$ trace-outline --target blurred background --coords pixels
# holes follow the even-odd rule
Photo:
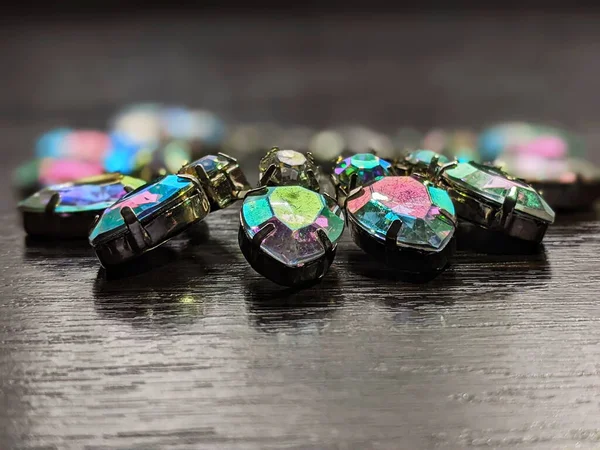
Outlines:
[[[600,92],[600,42],[599,11],[574,4],[561,8],[529,2],[514,10],[505,5],[478,7],[462,1],[451,6],[422,3],[415,9],[393,9],[382,2],[370,2],[370,10],[358,3],[321,4],[316,7],[262,3],[213,5],[150,3],[130,1],[56,5],[44,4],[11,5],[0,20],[0,60],[2,64],[0,115],[2,178],[6,182],[15,167],[33,158],[37,139],[46,131],[59,127],[110,130],[115,127],[115,115],[131,104],[160,104],[185,107],[213,114],[223,125],[229,152],[243,159],[245,150],[238,141],[251,139],[246,126],[260,127],[263,145],[309,143],[319,131],[353,127],[373,131],[396,148],[406,146],[422,147],[423,138],[433,129],[479,131],[498,122],[525,121],[570,130],[586,143],[575,153],[600,164]],[[255,151],[247,162],[254,165],[261,153]],[[357,139],[356,148],[375,138],[365,139]]]

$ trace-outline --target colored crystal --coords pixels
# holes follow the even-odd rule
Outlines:
[[[73,131],[68,128],[58,128],[49,131],[41,135],[37,142],[35,151],[38,158],[64,158],[67,154],[65,143],[66,137]]]
[[[104,159],[105,154],[110,150],[112,144],[110,136],[104,132],[92,130],[76,130],[67,135],[65,139],[66,154],[69,158],[81,160],[101,163]]]
[[[195,188],[194,183],[188,179],[174,175],[168,175],[156,181],[148,184],[128,194],[120,200],[105,210],[99,221],[89,236],[90,243],[94,244],[103,237],[124,231],[126,227],[124,220],[121,215],[121,209],[127,206],[131,208],[140,221],[160,210],[171,201]]]
[[[365,187],[362,194],[348,201],[347,210],[350,217],[362,228],[378,239],[384,241],[392,223],[398,220],[403,223],[396,239],[397,245],[418,248],[423,248],[433,251],[441,251],[452,238],[455,228],[454,223],[445,216],[448,215],[455,219],[455,213],[453,204],[448,194],[444,190],[426,184],[412,177],[404,177],[392,176],[382,178]]]
[[[434,157],[438,157],[438,165],[442,165],[448,163],[450,160],[446,156],[442,155],[430,150],[420,149],[422,150],[417,150],[409,154],[406,158],[407,162],[414,165],[420,164],[423,165],[429,165]]]
[[[478,150],[483,161],[492,161],[498,158],[503,158],[508,154],[514,154],[536,156],[559,159],[565,158],[568,154],[572,156],[582,156],[585,152],[585,145],[581,137],[558,128],[527,123],[517,122],[513,123],[501,123],[485,129],[478,138]]]
[[[510,190],[513,186],[517,188],[518,196],[515,209],[519,211],[549,222],[553,222],[555,216],[554,212],[541,196],[530,186],[520,181],[508,178],[503,172],[496,168],[471,162],[472,163],[460,163],[444,172],[444,177],[451,182],[456,184],[464,189],[471,190],[488,200],[500,205],[503,203]]]
[[[54,209],[54,213],[74,213],[88,211],[101,211],[107,208],[127,194],[126,188],[135,189],[145,185],[144,181],[131,177],[111,174],[90,178],[81,179],[74,183],[68,183],[46,187],[19,203],[19,209],[35,212],[44,212],[49,201],[57,192],[60,196],[60,200]]]
[[[279,262],[291,267],[299,267],[324,255],[325,249],[317,233],[318,230],[323,230],[331,242],[335,244],[341,236],[344,228],[344,216],[338,205],[330,198],[308,189],[300,186],[265,187],[265,194],[247,196],[242,207],[241,221],[244,231],[250,239],[261,229],[270,222],[276,228],[261,242],[261,249]]]
[[[103,174],[104,170],[101,164],[71,159],[56,159],[46,158],[41,161],[39,176],[40,183],[45,186],[74,181],[79,179]]]
[[[269,184],[278,186],[295,185],[299,185],[314,190],[319,190],[319,185],[316,177],[317,169],[313,162],[302,153],[292,150],[281,150],[274,148],[265,155],[261,160],[259,164],[259,171],[261,177],[270,166],[274,165],[276,168],[270,179]]]
[[[363,153],[354,155],[339,162],[334,169],[334,173],[339,184],[344,190],[348,191],[353,177],[356,176],[356,186],[362,186],[382,177],[392,175],[392,168],[390,163],[370,153]]]

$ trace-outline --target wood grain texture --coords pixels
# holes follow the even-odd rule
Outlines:
[[[600,222],[594,214],[560,219],[549,231],[542,251],[531,255],[489,255],[461,249],[452,268],[429,284],[412,284],[380,279],[371,261],[345,237],[332,270],[319,286],[298,292],[281,289],[256,274],[241,256],[236,242],[237,209],[214,213],[192,237],[176,239],[137,264],[125,277],[104,273],[86,243],[42,243],[25,240],[8,189],[10,167],[29,156],[35,135],[52,125],[100,126],[123,101],[162,100],[212,108],[231,121],[271,120],[319,126],[354,120],[390,130],[399,125],[475,125],[509,117],[557,120],[598,138],[597,80],[600,70],[596,56],[600,38],[596,17],[591,15],[418,16],[236,17],[166,15],[159,17],[126,16],[118,20],[13,22],[0,30],[0,59],[8,62],[1,88],[0,238],[0,450],[303,449],[600,449]]]
[[[335,265],[320,286],[298,292],[282,289],[261,278],[249,267],[236,246],[237,212],[235,208],[210,215],[208,233],[200,228],[191,240],[180,238],[137,266],[139,273],[116,279],[100,270],[92,251],[84,244],[51,244],[25,241],[12,213],[3,217],[1,242],[0,375],[0,448],[189,449],[205,448],[250,449],[285,448],[516,448],[548,449],[599,448],[598,411],[600,407],[598,273],[600,246],[600,221],[589,220],[553,226],[541,253],[527,256],[494,256],[460,251],[453,268],[426,285],[386,281],[368,276],[372,263],[346,238],[340,246]]]

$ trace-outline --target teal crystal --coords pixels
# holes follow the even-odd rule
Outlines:
[[[126,230],[126,225],[121,214],[121,209],[125,207],[130,207],[140,221],[148,218],[172,201],[188,192],[195,187],[194,183],[189,179],[175,175],[168,175],[160,179],[144,186],[128,194],[120,200],[105,210],[89,237],[90,243],[93,245],[109,236],[113,236]]]
[[[403,224],[396,238],[397,245],[401,247],[409,247],[437,252],[443,250],[454,234],[456,217],[453,203],[446,191],[429,185],[412,177],[389,176],[378,180],[364,188],[362,194],[349,200],[347,204],[348,217],[375,238],[384,241],[392,223],[398,220]]]
[[[505,199],[512,187],[517,187],[517,202],[515,209],[520,212],[530,215],[547,222],[552,223],[555,218],[555,213],[538,192],[531,186],[518,180],[510,178],[504,173],[498,169],[493,167],[470,162],[471,163],[459,163],[454,167],[447,169],[444,173],[444,178],[465,190],[474,192],[487,200],[499,205],[503,204]]]
[[[392,167],[389,162],[370,153],[364,153],[351,156],[342,160],[337,163],[334,169],[335,178],[339,184],[345,191],[349,190],[351,181],[354,175],[356,178],[356,187],[365,185],[384,176],[392,175]]]

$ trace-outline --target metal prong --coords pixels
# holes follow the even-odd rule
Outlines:
[[[386,246],[386,250],[392,250],[397,251],[397,238],[403,223],[399,220],[394,220],[390,226],[386,234],[385,244]]]
[[[435,179],[437,179],[448,169],[455,167],[458,163],[459,162],[455,160],[444,164],[443,165],[438,167],[436,171]]]
[[[346,204],[350,201],[363,195],[365,191],[364,187],[360,186],[362,187],[355,188],[354,190],[350,191],[346,199]]]
[[[61,198],[60,197],[60,193],[57,192],[53,193],[45,207],[45,213],[48,214],[53,214],[55,211],[56,207],[60,202]]]
[[[88,231],[88,233],[89,235],[92,231],[97,225],[100,219],[101,215],[96,215]]]
[[[318,178],[312,169],[307,169],[306,172],[307,177],[311,180],[311,184],[312,184],[314,183],[318,188],[320,184]]]
[[[323,246],[326,253],[330,253],[333,249],[333,245],[327,234],[324,230],[320,228],[320,229],[317,230],[317,235],[319,239]]]
[[[352,192],[357,187],[358,183],[358,177],[356,173],[352,173],[350,177],[349,183],[348,192]]]
[[[457,221],[454,215],[453,215],[445,209],[441,208],[440,209],[440,214],[443,216],[456,227],[457,225]]]
[[[266,186],[268,182],[274,173],[277,168],[276,164],[271,164],[265,171],[261,177],[259,182],[259,186]]]
[[[178,173],[177,176],[184,179],[192,182],[198,189],[202,190],[205,188],[204,187],[198,178],[186,173]]]
[[[518,195],[518,189],[516,186],[512,186],[506,196],[502,205],[500,220],[500,224],[503,228],[509,223],[517,203]]]
[[[227,154],[222,152],[218,152],[218,155],[221,156],[231,162],[236,163],[237,163],[237,159],[236,159],[231,156]]]
[[[374,147],[369,147],[368,152],[369,153],[373,155],[377,156],[377,152]]]
[[[238,192],[238,199],[242,199],[248,196],[257,195],[262,195],[267,194],[268,190],[266,186],[259,186],[259,187],[248,190]]]
[[[262,227],[254,236],[252,239],[252,245],[257,248],[260,248],[261,243],[263,242],[266,237],[270,235],[274,230],[275,232],[275,225],[272,223],[268,223]]]
[[[432,180],[436,178],[439,167],[439,156],[435,155],[431,158],[431,160],[427,169],[427,173],[428,175]]]
[[[206,184],[210,183],[210,178],[202,164],[198,164],[194,166],[194,171],[199,180],[203,183]]]
[[[312,153],[313,152],[307,151],[305,155],[309,162],[313,163],[311,164],[316,164],[315,161],[314,157]]]
[[[342,162],[344,159],[340,154],[335,160],[334,162],[336,165]]]
[[[133,239],[130,242],[134,248],[134,250],[141,251],[151,246],[151,238],[139,221],[135,213],[129,206],[125,206],[119,211]]]

